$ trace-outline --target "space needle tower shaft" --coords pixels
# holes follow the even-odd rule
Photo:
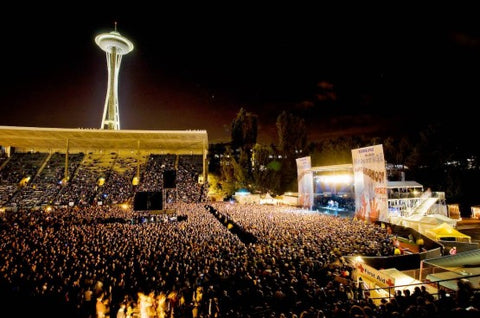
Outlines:
[[[133,50],[134,46],[129,40],[118,33],[115,22],[115,30],[109,33],[103,33],[96,36],[95,41],[96,43],[102,50],[106,52],[106,57],[108,73],[108,82],[102,121],[100,129],[120,130],[119,106],[118,101],[118,79],[122,56],[127,54]]]

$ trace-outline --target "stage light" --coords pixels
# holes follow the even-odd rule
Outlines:
[[[350,184],[353,182],[353,178],[351,174],[341,174],[337,175],[329,175],[319,176],[318,179],[320,182],[330,184]]]

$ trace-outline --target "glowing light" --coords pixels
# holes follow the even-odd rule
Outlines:
[[[320,176],[316,179],[320,182],[330,184],[351,184],[353,181],[352,175],[348,174],[341,174],[337,175],[328,175]]]
[[[103,186],[105,182],[105,178],[104,177],[100,177],[97,182],[98,187],[99,186]]]
[[[120,130],[120,124],[118,98],[118,78],[122,56],[127,54],[132,51],[134,47],[133,43],[116,31],[116,26],[114,31],[98,35],[95,39],[96,43],[106,54],[108,73],[108,80],[107,91],[105,101],[104,111],[102,119],[101,129]]]
[[[132,185],[134,185],[134,186],[138,185],[140,181],[139,178],[140,177],[135,176],[132,181]]]
[[[237,193],[242,194],[249,194],[249,191],[247,189],[241,188],[243,189],[239,189]]]
[[[126,38],[122,36],[117,31],[113,31],[109,33],[105,33],[98,35],[95,39],[96,44],[103,50],[112,54],[114,47],[116,51],[115,54],[123,55],[127,54],[132,51],[134,47],[133,43]]]
[[[354,259],[355,262],[358,263],[364,263],[364,261],[362,257],[360,256],[356,256]]]
[[[22,179],[19,183],[20,186],[24,186],[30,181],[31,177],[30,176],[26,177],[22,178]]]
[[[405,285],[409,285],[421,282],[419,281],[414,279],[414,278],[401,275],[403,276],[397,277],[395,277],[395,284],[398,286],[402,286],[401,288],[402,290],[407,289],[408,289],[412,292],[414,291],[414,287],[416,286],[403,286]]]

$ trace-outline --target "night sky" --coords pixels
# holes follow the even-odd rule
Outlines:
[[[2,71],[3,83],[0,95],[0,125],[72,128],[100,128],[107,84],[107,68],[104,52],[93,42],[96,34],[113,31],[115,20],[120,33],[134,43],[135,50],[123,57],[119,77],[119,104],[122,129],[149,130],[206,129],[211,142],[229,141],[231,121],[241,107],[259,116],[259,142],[276,142],[274,122],[281,110],[288,110],[306,118],[310,141],[329,135],[341,135],[381,131],[414,131],[433,121],[448,122],[465,134],[474,133],[475,113],[480,101],[480,21],[462,15],[432,14],[409,15],[398,12],[355,12],[354,18],[340,10],[286,7],[258,10],[254,8],[231,7],[216,11],[206,8],[168,8],[160,4],[156,7],[145,6],[140,9],[120,8],[108,13],[95,7],[46,8],[6,11],[0,22],[2,33]]]

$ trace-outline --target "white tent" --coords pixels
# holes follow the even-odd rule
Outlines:
[[[457,220],[451,219],[443,215],[439,214],[433,214],[425,215],[415,214],[408,217],[391,217],[390,219],[391,223],[414,229],[418,232],[425,235],[427,231],[445,223],[452,227],[456,227]]]
[[[278,204],[278,201],[272,197],[268,192],[264,197],[260,199],[260,204],[269,204],[274,205]]]

